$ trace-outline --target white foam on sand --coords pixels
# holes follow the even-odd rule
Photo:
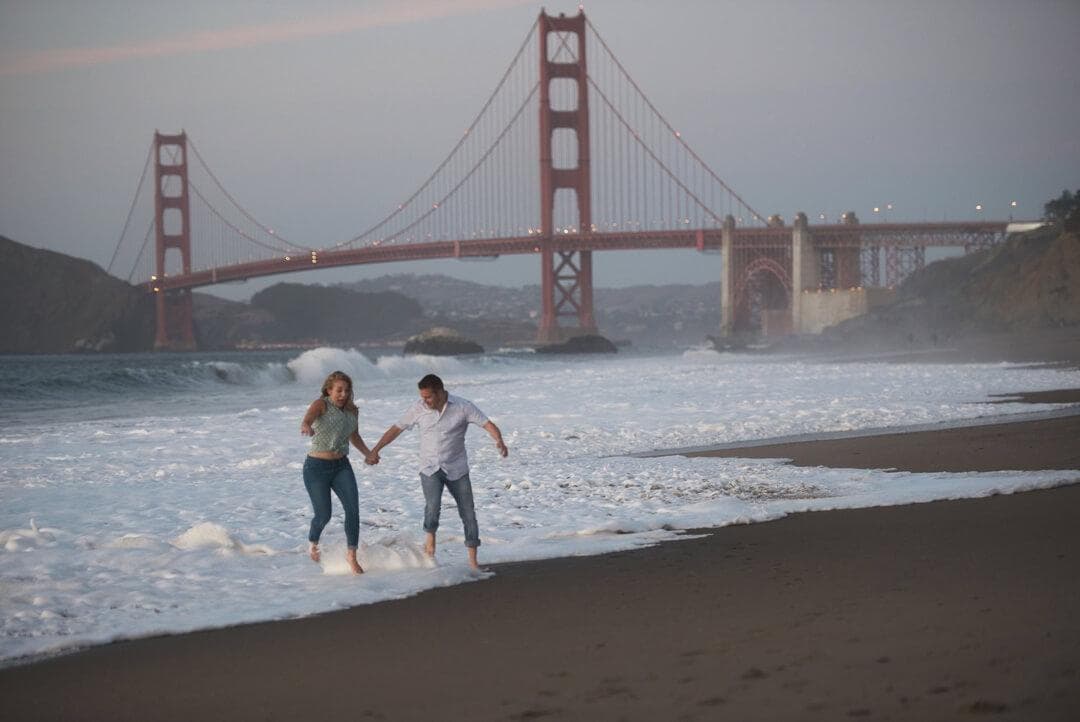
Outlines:
[[[803,434],[947,421],[1052,407],[987,403],[992,394],[1080,386],[1078,371],[1003,365],[832,364],[783,359],[753,362],[714,352],[593,359],[542,359],[530,355],[466,360],[381,359],[375,364],[353,350],[315,349],[288,363],[297,382],[247,385],[232,410],[192,393],[187,414],[156,415],[154,406],[133,405],[128,417],[41,424],[26,421],[3,428],[0,464],[0,661],[121,638],[296,616],[406,596],[426,589],[478,579],[467,567],[459,519],[451,497],[445,497],[436,563],[422,554],[422,495],[417,478],[415,431],[386,449],[377,468],[353,459],[360,493],[361,543],[358,555],[366,574],[348,574],[340,506],[323,534],[321,564],[309,560],[306,540],[311,511],[300,473],[307,442],[298,432],[299,420],[328,372],[338,367],[355,375],[362,435],[371,442],[416,398],[415,379],[433,368],[451,389],[473,400],[501,426],[511,450],[502,460],[484,431],[473,429],[467,442],[483,543],[481,561],[493,562],[598,553],[656,543],[684,529],[763,521],[795,512],[972,497],[1050,487],[1080,480],[1080,471],[910,474],[884,471],[793,467],[776,460],[622,456],[631,452]]]

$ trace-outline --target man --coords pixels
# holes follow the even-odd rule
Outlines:
[[[420,475],[425,501],[423,529],[426,533],[425,553],[434,558],[443,489],[448,488],[456,502],[463,525],[469,564],[474,569],[478,568],[477,551],[480,541],[464,440],[468,424],[472,423],[482,427],[491,435],[501,456],[506,458],[508,451],[499,428],[468,400],[449,394],[438,376],[429,373],[418,382],[420,399],[410,406],[398,422],[387,430],[365,459],[368,464],[378,464],[380,450],[391,443],[404,431],[418,426],[420,430]]]

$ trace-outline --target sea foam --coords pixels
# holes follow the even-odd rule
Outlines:
[[[202,522],[192,527],[174,539],[172,543],[176,548],[185,550],[208,549],[224,553],[236,552],[244,554],[258,554],[271,555],[276,552],[265,544],[246,544],[236,539],[221,525],[209,522]]]
[[[1,358],[10,379],[30,375],[49,386],[43,370],[55,363],[59,374],[104,379],[109,363],[144,371],[122,377],[149,380],[153,399],[137,390],[100,397],[69,384],[70,404],[5,402],[0,423],[0,660],[123,638],[302,615],[400,597],[477,578],[467,567],[460,521],[451,497],[445,499],[435,562],[422,554],[424,497],[417,477],[417,432],[409,432],[384,450],[378,467],[352,457],[360,498],[360,561],[368,573],[353,579],[344,563],[345,539],[339,500],[322,536],[323,564],[312,564],[306,552],[311,507],[300,472],[308,442],[299,434],[299,421],[328,372],[340,368],[358,380],[361,433],[370,443],[416,399],[416,379],[432,370],[444,378],[450,390],[477,403],[501,428],[511,453],[503,460],[488,435],[474,428],[466,438],[482,540],[482,563],[609,552],[676,538],[686,529],[765,521],[795,512],[983,496],[1075,482],[1080,471],[912,474],[873,470],[793,467],[776,460],[628,456],[633,452],[918,423],[953,422],[1050,407],[987,403],[996,394],[1079,386],[1080,371],[992,364],[938,365],[864,363],[834,364],[779,357],[763,361],[707,350],[679,354],[557,359],[524,354],[454,358],[384,356],[373,362],[358,351],[326,348],[295,354],[201,359],[198,368],[187,355],[28,362]]]

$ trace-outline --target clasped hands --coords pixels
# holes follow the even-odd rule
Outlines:
[[[373,450],[368,452],[365,456],[365,463],[372,466],[377,465],[380,461],[380,454],[376,451]]]

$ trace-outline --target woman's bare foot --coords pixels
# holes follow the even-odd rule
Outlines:
[[[468,547],[467,549],[468,561],[471,568],[475,570],[479,570],[480,569],[477,558],[477,549],[474,547]]]
[[[354,575],[364,574],[364,571],[357,559],[357,553],[355,549],[349,549],[346,553],[346,559]]]
[[[431,533],[427,533],[425,538],[424,549],[425,554],[430,558],[434,558],[436,550],[436,540],[435,535]]]
[[[309,549],[309,556],[311,560],[317,563],[320,561],[321,556],[319,548],[316,543],[311,543]]]

